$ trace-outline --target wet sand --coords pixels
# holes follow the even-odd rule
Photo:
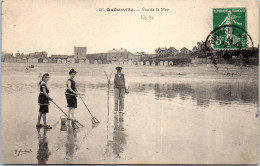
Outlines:
[[[256,115],[258,108],[258,67],[250,67],[243,70],[242,76],[236,75],[232,77],[224,75],[226,66],[222,66],[217,73],[212,65],[181,67],[145,66],[123,66],[130,86],[130,93],[125,96],[125,115],[114,114],[113,107],[113,85],[110,86],[109,101],[108,105],[107,83],[104,70],[110,73],[112,65],[60,64],[35,64],[36,67],[26,73],[25,64],[10,64],[2,63],[2,162],[6,164],[46,164],[149,164],[153,163],[162,164],[252,164],[258,163],[258,119]],[[50,95],[63,110],[67,111],[65,98],[66,82],[70,68],[75,68],[78,72],[76,79],[80,91],[85,94],[83,98],[94,115],[101,122],[97,127],[92,128],[90,116],[79,98],[75,116],[84,126],[75,132],[71,125],[61,126],[61,119],[62,114],[54,104],[50,104],[50,113],[46,115],[48,123],[53,126],[53,130],[35,129],[39,107],[37,101],[39,91],[38,89],[39,75],[48,72],[51,76],[49,83]],[[229,65],[230,70],[237,74],[240,69]]]

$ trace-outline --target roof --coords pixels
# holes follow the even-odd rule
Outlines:
[[[186,51],[191,51],[185,47],[184,47],[180,50],[181,52]]]
[[[167,48],[165,47],[160,47],[155,50],[160,50],[158,49],[163,50],[167,50]]]
[[[175,47],[171,47],[167,49],[170,50],[177,51],[178,53],[178,51]]]
[[[77,49],[81,49],[86,50],[88,48],[84,47],[78,47],[74,46],[74,50]]]
[[[106,55],[108,53],[90,53],[92,54],[87,54],[87,56],[90,55]]]
[[[8,58],[13,57],[13,54],[5,53],[1,55],[3,56],[1,57]]]
[[[120,48],[122,49],[117,49],[109,50],[108,53],[114,53],[123,52],[127,52],[126,49],[124,49]]]
[[[38,58],[46,58],[47,56],[47,52],[43,51],[41,52],[29,53],[29,57]]]
[[[141,56],[141,53],[137,52],[138,53],[132,52],[130,53],[136,56]]]
[[[147,57],[156,57],[158,55],[156,54],[147,54]]]
[[[66,55],[51,55],[51,58],[68,58],[68,56]]]
[[[195,45],[192,50],[193,52],[198,50],[198,49]]]
[[[15,56],[17,58],[26,58],[28,57],[24,54],[20,53],[16,53]]]
[[[159,49],[163,50],[167,50],[167,48],[166,47],[162,47]]]

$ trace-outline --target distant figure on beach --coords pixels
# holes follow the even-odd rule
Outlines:
[[[49,79],[49,74],[47,73],[45,73],[42,77],[41,81],[39,83],[40,89],[40,93],[38,99],[39,107],[40,105],[38,119],[36,126],[37,128],[40,127],[44,127],[44,129],[51,129],[53,128],[49,125],[47,125],[46,119],[46,115],[49,111],[49,100],[52,101],[52,100],[49,96],[49,89],[47,85],[47,83]],[[44,125],[40,124],[41,117],[43,117]]]
[[[125,74],[122,73],[122,67],[116,67],[117,72],[114,77],[114,111],[117,112],[119,107],[119,113],[124,113],[124,101],[125,93],[129,93],[128,88],[129,90],[128,84],[125,77]],[[108,84],[110,84],[110,80],[108,80]]]
[[[217,72],[219,67],[217,66],[217,62],[215,58],[213,58],[213,62],[212,62],[215,68],[216,68],[216,72]]]
[[[79,94],[77,90],[76,83],[74,79],[77,73],[74,69],[71,69],[69,72],[70,77],[67,81],[66,86],[67,84],[67,89],[65,93],[67,102],[68,112],[68,120],[70,120],[70,116],[71,114],[72,118],[71,120],[75,121],[74,114],[74,112],[77,107],[77,95]]]
[[[226,71],[225,71],[224,75],[230,76],[230,72],[228,67],[225,67]]]

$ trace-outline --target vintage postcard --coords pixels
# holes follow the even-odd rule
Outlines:
[[[125,0],[4,0],[2,4],[1,98],[1,164],[255,164],[259,163],[259,86],[259,0]]]

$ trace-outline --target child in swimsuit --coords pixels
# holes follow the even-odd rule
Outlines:
[[[52,101],[52,100],[49,96],[49,88],[47,87],[47,83],[49,79],[49,74],[47,73],[45,73],[42,77],[41,81],[39,83],[40,89],[40,93],[38,99],[39,107],[39,111],[38,120],[36,125],[37,129],[39,127],[44,127],[44,129],[51,129],[53,128],[49,125],[47,125],[46,119],[46,115],[49,111],[49,100]],[[42,116],[43,118],[44,125],[40,124],[41,118]]]

